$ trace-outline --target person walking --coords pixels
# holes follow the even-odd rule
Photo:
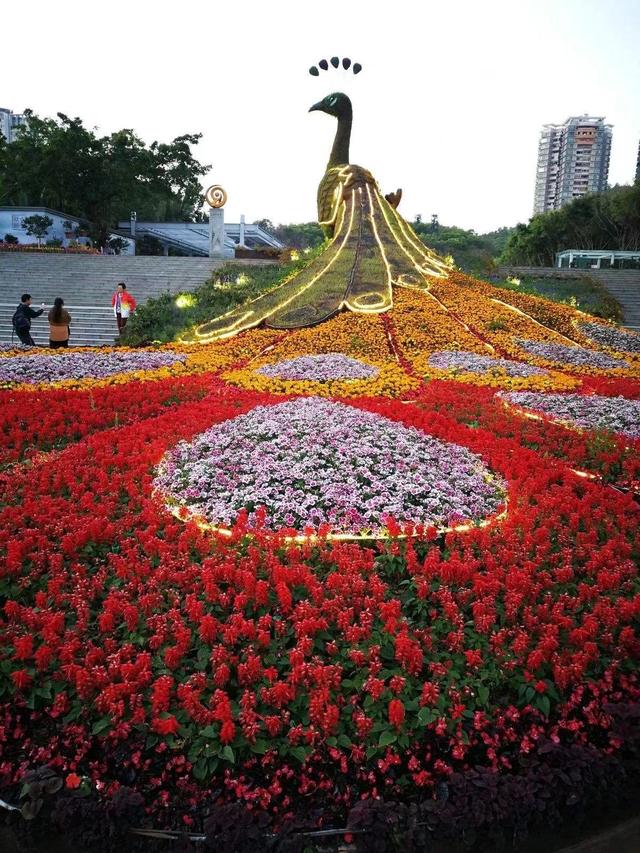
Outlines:
[[[117,322],[119,334],[121,334],[126,325],[128,318],[135,310],[136,306],[136,302],[132,295],[127,292],[125,282],[119,282],[112,298],[112,305]]]
[[[26,293],[21,296],[21,301],[14,314],[12,320],[13,328],[18,336],[22,344],[29,346],[36,346],[35,342],[32,337],[30,332],[31,328],[31,320],[41,315],[46,305],[43,302],[40,310],[36,310],[31,307],[32,298],[30,294]]]
[[[50,331],[49,336],[49,346],[52,348],[67,348],[69,344],[71,317],[64,307],[64,302],[61,297],[57,297],[54,301],[54,307],[49,311],[48,316],[49,327]]]

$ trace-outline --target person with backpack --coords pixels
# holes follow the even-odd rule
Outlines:
[[[112,297],[112,305],[116,319],[119,333],[120,335],[125,327],[130,314],[134,312],[136,307],[136,301],[131,294],[126,291],[126,285],[123,281],[117,284],[117,288]]]
[[[29,346],[36,346],[35,342],[32,337],[30,332],[31,328],[31,320],[39,316],[43,313],[45,306],[43,302],[40,310],[36,310],[30,307],[32,299],[30,294],[25,293],[21,297],[21,301],[14,314],[12,320],[13,327],[22,344]]]
[[[50,348],[67,348],[69,344],[71,316],[64,307],[64,302],[61,297],[57,297],[54,301],[54,307],[48,312],[48,319],[50,331],[49,340],[49,344]]]

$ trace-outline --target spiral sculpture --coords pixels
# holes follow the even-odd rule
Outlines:
[[[227,200],[227,194],[223,187],[219,185],[211,185],[206,192],[205,197],[208,204],[213,208],[219,208],[224,206]]]

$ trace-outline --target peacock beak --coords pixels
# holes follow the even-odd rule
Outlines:
[[[309,112],[314,111],[323,111],[323,102],[319,102],[315,104],[309,109]]]

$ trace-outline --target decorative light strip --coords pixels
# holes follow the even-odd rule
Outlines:
[[[554,417],[548,413],[537,414],[508,401],[498,393],[497,395],[505,408],[520,416],[533,420],[545,421],[549,423],[561,426],[566,429],[570,430],[579,434],[587,434],[593,432],[594,427],[583,427],[569,420]],[[613,430],[608,430],[622,441],[624,435]],[[629,450],[631,445],[625,444],[624,449]]]
[[[330,225],[335,222],[338,210],[340,205],[343,200],[343,191],[349,183],[349,179],[353,174],[349,171],[350,167],[348,165],[341,168],[339,168],[337,178],[339,179],[343,178],[344,182],[338,183],[333,193],[335,198],[331,219],[319,221],[318,225]],[[340,228],[338,226],[335,233],[339,232]]]
[[[362,214],[370,219],[371,224],[375,239],[378,245],[385,267],[387,275],[387,280],[388,298],[384,299],[382,303],[375,306],[361,306],[357,304],[357,299],[361,299],[369,294],[362,294],[353,302],[349,302],[349,294],[347,291],[347,298],[343,304],[348,308],[353,311],[361,313],[381,313],[393,308],[392,274],[390,266],[382,243],[379,236],[375,221],[373,202],[371,195],[370,185],[367,183],[366,188],[369,205],[369,210],[368,214]]]
[[[347,232],[337,251],[323,269],[314,276],[308,283],[303,286],[290,297],[282,302],[275,305],[273,309],[263,314],[258,314],[253,310],[247,312],[237,321],[230,326],[211,333],[200,333],[196,329],[196,334],[200,339],[201,344],[216,340],[223,340],[262,322],[284,308],[301,295],[319,279],[335,262],[342,251],[351,232],[353,223],[353,198],[354,190],[352,190],[352,206],[351,217]],[[340,213],[342,217],[336,231],[336,235],[328,246],[332,246],[337,240],[344,221],[346,203],[343,202]],[[257,317],[241,329],[237,327],[250,317]],[[292,279],[290,278],[273,290],[283,287]],[[221,318],[234,312],[229,312]]]
[[[402,539],[417,538],[419,534],[415,532],[411,534],[404,533],[394,536],[383,532],[363,534],[334,534],[330,533],[320,538],[317,534],[288,536],[280,536],[277,531],[264,531],[269,535],[288,544],[310,544],[327,541],[362,542],[372,542],[393,539]],[[215,525],[209,522],[200,515],[192,512],[186,507],[175,503],[157,488],[152,493],[161,500],[166,509],[178,520],[182,522],[193,522],[202,532],[217,534],[230,539],[234,534],[233,530],[228,528]],[[436,527],[432,525],[416,525],[424,528],[433,527],[439,535],[467,532],[474,529],[484,529],[499,523],[507,517],[509,500],[505,494],[504,503],[504,508],[498,513],[486,519],[476,522],[444,527]],[[247,530],[247,535],[252,536],[251,530]]]
[[[430,265],[435,265],[442,268],[443,272],[434,271],[427,274],[442,278],[448,278],[449,273],[449,269],[448,265],[439,259],[436,254],[432,252],[418,240],[406,222],[400,215],[395,208],[389,206],[393,216],[406,240],[415,248]]]
[[[527,313],[516,307],[495,297],[491,297],[491,301],[504,307],[524,317],[533,323],[539,326],[547,331],[557,335],[569,342],[572,346],[576,346],[576,342],[560,332],[545,325],[537,320]]]
[[[409,260],[417,272],[420,282],[424,280],[425,275],[429,274],[435,277],[443,277],[440,273],[436,271],[432,273],[425,270],[423,266],[419,263],[403,243],[402,239],[398,235],[388,217],[388,210],[394,212],[390,205],[382,203],[380,194],[376,191],[377,200],[387,226],[393,238],[400,249]],[[418,289],[428,290],[428,283],[424,282],[423,288],[417,285]],[[397,219],[401,219],[398,215]]]

